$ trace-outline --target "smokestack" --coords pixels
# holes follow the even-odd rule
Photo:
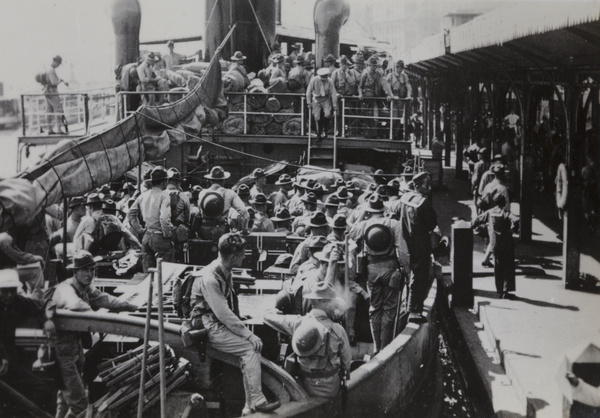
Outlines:
[[[113,24],[114,33],[116,38],[115,45],[115,63],[117,66],[126,64],[137,61],[139,57],[139,36],[141,20],[141,12],[138,0],[114,0],[111,6],[111,16]]]
[[[317,0],[314,9],[313,15],[315,30],[316,56],[316,64],[317,68],[322,67],[324,58],[329,54],[333,54],[335,57],[339,57],[340,49],[340,33],[341,27],[347,22],[350,12],[350,7],[346,0]]]

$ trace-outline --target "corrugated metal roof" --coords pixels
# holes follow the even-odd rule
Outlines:
[[[425,38],[422,40],[418,47],[412,49],[409,62],[413,63],[416,62],[423,61],[438,57],[445,54],[444,38],[443,34],[438,34]]]
[[[580,1],[560,2],[539,2],[524,2],[501,7],[478,17],[469,22],[450,30],[450,48],[452,53],[456,53],[494,45],[501,45],[506,42],[521,38],[598,20],[600,19],[600,2],[584,2]]]

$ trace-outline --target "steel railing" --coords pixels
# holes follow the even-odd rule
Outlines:
[[[116,107],[116,99],[110,88],[82,92],[58,94],[21,94],[21,108],[22,136],[36,136],[43,132],[45,128],[53,128],[48,124],[51,116],[62,118],[64,115],[64,120],[68,126],[69,134],[88,135],[91,127],[115,121]],[[62,113],[48,111],[46,96],[58,96],[63,109]]]

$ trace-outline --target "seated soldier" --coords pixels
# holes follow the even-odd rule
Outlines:
[[[283,207],[279,207],[281,208],[276,209],[275,216],[270,218],[274,225],[275,231],[273,232],[283,232],[287,234],[291,234],[292,222],[292,218],[287,208]]]
[[[306,316],[294,315],[281,315],[269,313],[264,316],[264,322],[276,330],[292,337],[292,348],[297,357],[298,368],[297,372],[303,386],[309,395],[333,399],[339,394],[342,378],[349,378],[352,357],[347,335],[343,327],[333,321],[342,302],[331,285],[327,283],[319,283],[311,293],[304,296],[311,301],[313,308]]]
[[[309,236],[326,236],[329,232],[329,225],[324,213],[316,211],[311,218],[308,227]],[[307,243],[306,239],[298,245],[295,250],[292,262],[290,266],[291,273],[294,274],[298,271],[298,267],[309,258],[308,248],[306,247]]]
[[[272,221],[267,217],[266,213],[267,206],[270,202],[267,200],[265,195],[259,192],[254,198],[250,200],[254,210],[254,215],[251,232],[274,232],[275,228]]]

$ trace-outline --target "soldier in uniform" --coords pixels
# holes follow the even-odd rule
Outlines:
[[[478,161],[475,163],[471,180],[471,189],[474,201],[477,202],[479,197],[479,185],[483,175],[490,167],[489,152],[487,148],[483,147],[478,150]]]
[[[201,202],[205,195],[210,192],[214,192],[220,195],[223,199],[223,211],[219,217],[224,218],[227,223],[227,216],[231,217],[229,213],[232,207],[238,213],[238,221],[242,228],[245,228],[248,223],[249,218],[249,214],[245,204],[233,190],[223,187],[224,181],[229,178],[231,174],[223,169],[221,166],[215,166],[204,177],[211,181],[211,185],[207,188],[201,191],[198,198],[199,202]]]
[[[334,321],[337,299],[336,293],[329,283],[320,283],[313,291],[304,296],[311,300],[313,308],[306,316],[294,315],[281,315],[269,313],[264,316],[264,322],[276,330],[292,337],[292,348],[297,357],[299,367],[298,372],[302,384],[309,395],[333,399],[339,394],[341,383],[341,377],[349,378],[352,356],[347,335],[343,327]]]
[[[293,222],[292,227],[294,232],[301,236],[305,236],[307,227],[311,220],[314,213],[317,212],[318,205],[320,202],[317,198],[315,194],[311,191],[304,195],[301,199],[304,205],[304,210],[301,216],[296,217]]]
[[[326,200],[324,204],[325,213],[329,223],[332,223],[334,217],[337,213],[340,205],[339,198],[336,194],[331,194]]]
[[[289,199],[288,194],[292,187],[293,182],[291,178],[288,174],[282,174],[275,183],[275,185],[280,187],[279,189],[271,194],[269,198],[273,204],[274,209],[277,210],[277,208],[285,206]]]
[[[288,75],[288,89],[293,93],[297,93],[304,94],[313,75],[307,68],[310,64],[309,62],[305,61],[304,57],[301,56],[294,60],[294,65]]]
[[[307,241],[310,236],[326,236],[329,232],[329,225],[324,213],[317,211],[311,216],[308,226],[309,237],[299,244],[296,248],[290,267],[291,274],[295,274],[298,270],[298,267],[309,258],[309,254],[307,246]]]
[[[175,168],[170,168],[167,172],[169,177],[166,191],[170,195],[171,207],[171,217],[173,225],[175,229],[172,237],[174,245],[175,255],[175,260],[179,262],[183,262],[183,250],[184,244],[189,240],[190,220],[190,201],[187,195],[181,188],[181,173]]]
[[[152,189],[146,191],[139,196],[133,204],[128,214],[129,224],[138,235],[142,237],[142,259],[144,272],[148,273],[149,269],[156,266],[156,260],[161,257],[163,261],[170,262],[174,261],[174,251],[171,239],[174,228],[171,218],[171,209],[170,198],[166,190],[168,174],[164,168],[159,166],[154,169],[151,174],[152,184]]]
[[[273,223],[275,228],[275,232],[282,232],[286,233],[286,235],[292,232],[292,218],[290,214],[288,209],[284,207],[278,207],[275,212],[275,216],[270,218]]]
[[[370,215],[369,219],[357,222],[350,230],[350,238],[363,246],[363,253],[366,258],[366,268],[362,267],[362,274],[366,273],[367,285],[370,297],[370,305],[369,316],[374,345],[375,353],[379,352],[395,338],[394,331],[399,309],[399,295],[404,279],[400,267],[406,269],[408,262],[406,243],[402,235],[402,229],[399,221],[384,216],[385,207],[378,195],[373,195],[369,200],[369,206],[367,210]]]
[[[410,281],[409,304],[410,313],[408,321],[419,323],[427,320],[422,314],[423,305],[430,284],[429,280],[432,261],[431,257],[432,251],[430,234],[437,228],[437,216],[428,197],[431,191],[431,178],[427,172],[421,172],[412,177],[416,190],[404,194],[400,200],[401,204],[401,210],[400,221],[402,225],[402,234],[408,246],[408,251],[410,259],[410,268],[411,274]]]
[[[323,138],[327,138],[327,134],[329,126],[329,122],[334,113],[337,113],[338,107],[337,93],[333,83],[330,79],[330,70],[327,68],[321,68],[317,71],[317,75],[311,79],[306,92],[306,96],[307,104],[311,112],[315,122],[315,131],[317,134],[317,142]]]
[[[274,232],[275,230],[273,223],[266,214],[267,205],[270,203],[264,194],[258,193],[254,198],[250,200],[251,203],[255,212],[254,217],[252,224],[252,232]]]
[[[251,198],[255,198],[257,194],[262,193],[260,194],[266,195],[264,191],[264,187],[266,184],[266,176],[264,170],[261,168],[257,168],[252,172],[251,176],[254,181],[254,184],[250,190],[250,194]]]
[[[253,412],[270,412],[281,406],[279,401],[269,402],[265,397],[262,391],[261,380],[261,358],[262,340],[250,331],[240,319],[237,310],[235,301],[236,297],[232,279],[232,269],[242,265],[245,249],[245,242],[239,233],[228,233],[221,236],[218,242],[218,258],[199,272],[192,286],[191,303],[193,307],[191,317],[192,325],[195,329],[199,320],[208,332],[208,342],[210,346],[219,351],[231,354],[239,358],[246,396],[246,402],[241,415],[249,414]]]

